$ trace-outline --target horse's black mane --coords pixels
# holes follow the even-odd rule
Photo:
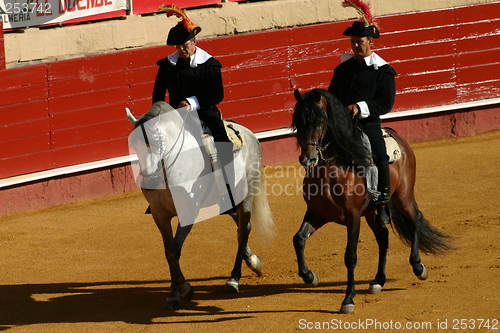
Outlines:
[[[296,130],[298,142],[303,143],[309,139],[309,135],[325,122],[327,123],[327,131],[322,144],[324,145],[330,142],[328,149],[329,155],[336,155],[335,161],[341,166],[350,167],[348,166],[364,167],[368,167],[368,154],[367,149],[362,142],[362,133],[350,117],[345,108],[336,97],[326,90],[320,89],[314,89],[309,92],[303,94],[301,100],[296,103],[295,110],[293,115],[292,128]],[[316,101],[319,94],[326,98],[328,106],[325,114]]]
[[[139,120],[136,122],[135,127],[136,128],[140,126],[146,122],[166,112],[173,110],[174,108],[167,103],[162,101],[161,101],[154,103],[152,106],[148,111],[148,112],[141,116]]]

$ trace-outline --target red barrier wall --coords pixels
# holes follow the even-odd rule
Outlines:
[[[0,70],[4,70],[6,68],[5,53],[4,42],[4,38],[3,23],[4,22],[0,21]]]
[[[2,96],[0,100],[0,178],[114,157],[128,154],[127,139],[130,129],[123,109],[128,106],[137,114],[145,113],[150,105],[150,96],[156,69],[155,62],[174,50],[165,46],[119,52],[5,70],[0,77],[0,88]],[[380,18],[383,36],[374,42],[376,51],[391,63],[398,73],[395,111],[496,97],[500,96],[500,64],[495,57],[500,47],[500,20],[496,14],[500,9],[500,2],[481,5],[384,17]],[[306,90],[316,87],[326,88],[341,53],[349,51],[349,42],[341,35],[348,22],[337,22],[224,37],[199,41],[198,45],[222,61],[226,96],[221,108],[225,117],[234,119],[255,132],[289,126],[294,101],[292,92],[296,87]],[[498,119],[494,118],[495,123],[480,124],[498,129]]]
[[[168,2],[163,0],[131,0],[132,14],[146,14],[159,12],[158,8],[160,5],[169,4],[175,4],[179,8],[184,9],[203,6],[208,6],[223,2],[224,1],[218,0],[192,0],[172,1]],[[231,1],[243,1],[241,0],[228,0]]]

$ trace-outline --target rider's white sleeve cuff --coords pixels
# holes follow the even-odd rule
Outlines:
[[[361,102],[356,103],[360,111],[358,115],[358,118],[363,119],[368,117],[369,115],[370,117],[370,112],[368,106],[366,102],[363,101]]]
[[[186,99],[189,104],[190,104],[193,109],[198,110],[200,109],[200,106],[198,100],[196,96],[192,96],[187,98]]]

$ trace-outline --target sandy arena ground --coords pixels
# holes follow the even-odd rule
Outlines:
[[[346,274],[343,258],[346,236],[345,227],[329,223],[310,238],[305,249],[308,265],[321,279],[318,288],[306,287],[298,276],[292,238],[301,222],[306,207],[300,195],[300,166],[295,163],[265,169],[266,181],[278,234],[273,243],[265,244],[252,233],[249,245],[264,260],[264,274],[259,278],[245,267],[239,295],[224,294],[223,286],[231,270],[236,250],[236,227],[227,216],[196,224],[184,247],[181,262],[185,275],[196,290],[193,302],[183,303],[183,309],[175,312],[163,310],[169,276],[159,233],[150,216],[143,213],[147,205],[140,192],[32,212],[0,217],[0,331],[19,332],[289,332],[322,326],[332,331],[400,332],[402,328],[410,332],[500,332],[500,204],[500,131],[469,138],[414,144],[417,160],[417,202],[427,219],[440,230],[455,237],[456,251],[440,256],[421,255],[430,270],[429,280],[421,281],[414,276],[408,262],[409,250],[391,230],[387,270],[388,280],[381,294],[371,295],[365,292],[376,271],[376,244],[370,229],[363,223],[358,252],[356,310],[351,316],[338,313],[344,294]]]

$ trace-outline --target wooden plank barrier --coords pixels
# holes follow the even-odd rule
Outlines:
[[[18,175],[120,156],[128,154],[127,138],[130,128],[123,109],[128,106],[137,115],[145,113],[151,104],[151,93],[157,69],[156,62],[175,50],[165,45],[2,70],[0,77],[0,179]],[[398,71],[395,112],[399,111],[496,97],[500,97],[500,61],[495,56],[500,50],[500,20],[496,15],[500,10],[500,2],[480,5],[383,17],[379,19],[382,37],[374,41],[374,49]],[[326,89],[342,53],[350,52],[350,42],[341,33],[352,22],[335,22],[200,40],[198,45],[219,59],[223,65],[223,78],[225,86],[225,100],[220,104],[224,117],[230,118],[257,132],[290,126],[293,103],[293,90],[299,88],[304,91],[317,87]]]
[[[0,70],[4,70],[6,67],[5,53],[4,40],[4,36],[3,21],[0,21]]]

